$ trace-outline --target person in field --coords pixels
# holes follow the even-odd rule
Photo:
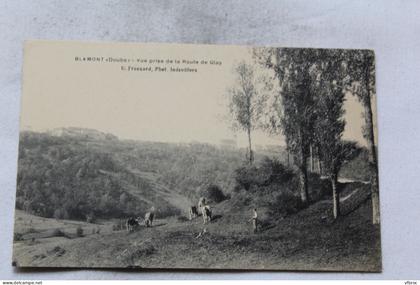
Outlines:
[[[211,221],[212,217],[212,213],[209,205],[206,205],[202,207],[202,213],[203,219],[203,223],[206,224],[206,223]]]
[[[155,210],[153,206],[150,211],[145,214],[145,226],[148,227],[152,227],[154,218],[154,212]]]
[[[257,210],[258,209],[254,208],[252,214],[252,218],[253,232],[256,233],[257,233],[258,221],[258,215]]]

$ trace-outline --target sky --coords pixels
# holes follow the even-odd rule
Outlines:
[[[28,42],[25,47],[23,81],[23,93],[21,107],[21,130],[30,129],[36,131],[43,131],[63,127],[74,127],[91,128],[114,134],[123,139],[166,142],[187,142],[196,141],[217,144],[224,139],[235,139],[239,146],[246,146],[247,140],[245,133],[232,131],[227,117],[226,90],[234,84],[233,66],[242,60],[252,62],[250,48],[234,46],[179,45],[173,44],[136,44],[53,42],[44,42]],[[347,93],[345,106],[346,110],[345,118],[347,122],[344,138],[357,141],[365,145],[361,130],[363,124],[361,104],[354,97]],[[284,139],[280,136],[271,136],[261,131],[254,131],[253,136],[254,145],[284,145]],[[169,68],[184,68],[197,69],[197,72],[170,72]],[[94,62],[76,61],[76,57],[80,59],[84,57],[94,57],[99,59]],[[129,67],[140,68],[150,67],[153,71],[128,71]],[[127,59],[131,62],[118,62],[122,59]],[[167,71],[158,71],[154,68],[163,69]],[[208,64],[200,64],[203,59]],[[137,62],[145,59],[147,63]]]

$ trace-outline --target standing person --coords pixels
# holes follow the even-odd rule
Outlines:
[[[258,218],[257,210],[255,207],[253,210],[252,220],[253,226],[253,232],[255,233],[257,232]]]

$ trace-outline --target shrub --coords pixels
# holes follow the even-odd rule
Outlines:
[[[201,193],[209,202],[219,203],[227,199],[227,198],[219,186],[212,184],[205,188],[205,190]]]
[[[294,194],[290,191],[283,191],[278,194],[277,197],[274,202],[270,206],[272,212],[281,216],[287,216],[287,215],[296,213],[304,207],[299,196]]]
[[[16,233],[15,231],[13,240],[16,241],[22,241],[23,239],[23,234],[19,233]]]
[[[56,237],[60,237],[65,236],[64,232],[57,228],[53,230],[52,235],[52,236]]]
[[[251,166],[247,165],[248,166],[239,167],[239,168],[235,170],[235,180],[238,186],[239,184],[240,188],[242,188],[248,191],[251,187],[253,185],[259,185],[263,183],[266,179],[265,174],[258,172],[258,170],[255,166]],[[259,175],[263,174],[264,176],[262,177]]]
[[[325,198],[332,195],[331,183],[329,179],[321,179],[319,175],[315,173],[309,173],[308,176],[308,188],[309,198],[311,202],[315,202]]]
[[[293,171],[289,168],[284,165],[276,159],[271,159],[267,157],[262,161],[259,171],[261,171],[264,173],[268,173],[267,178],[264,182],[265,185],[276,183],[277,184],[283,184],[291,181],[295,176]]]
[[[66,209],[59,208],[59,209],[54,210],[53,217],[56,219],[68,219],[69,217],[69,215]]]
[[[76,235],[79,237],[83,237],[83,228],[80,226],[78,226],[76,230]]]
[[[273,159],[265,158],[259,166],[253,165],[249,165],[243,166],[235,170],[235,180],[237,184],[234,189],[235,193],[241,190],[239,189],[244,189],[248,191],[252,190],[257,189],[262,186],[268,186],[274,184],[279,185],[283,184],[288,183],[294,179],[295,175],[292,169],[288,168],[281,163],[277,160]]]

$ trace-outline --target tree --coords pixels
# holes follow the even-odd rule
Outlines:
[[[227,91],[229,103],[229,112],[233,120],[233,124],[232,125],[234,129],[241,129],[247,133],[248,141],[248,151],[247,158],[250,164],[252,164],[254,157],[252,146],[251,132],[259,127],[259,121],[263,112],[263,109],[266,96],[259,90],[260,80],[255,74],[254,67],[242,60],[235,68],[234,71],[236,75],[236,80],[235,85]]]
[[[319,150],[320,159],[324,162],[324,171],[331,181],[333,201],[333,215],[335,219],[340,215],[339,200],[339,195],[337,185],[338,173],[345,157],[346,146],[341,139],[345,126],[345,120],[343,119],[344,111],[343,107],[344,99],[344,93],[342,89],[335,86],[329,82],[321,81],[320,84],[321,88],[321,92],[317,102],[317,111],[319,115],[316,121],[316,143]]]
[[[260,63],[274,71],[280,85],[280,92],[276,95],[272,105],[273,112],[271,114],[269,130],[276,133],[282,132],[285,137],[288,151],[294,156],[293,160],[299,170],[300,190],[299,188],[302,204],[308,204],[308,190],[307,160],[309,156],[310,145],[313,143],[314,127],[314,123],[316,115],[315,108],[315,95],[312,89],[312,84],[313,80],[311,71],[316,59],[316,50],[308,49],[294,49],[283,48],[279,49],[258,49],[254,51],[254,55]]]
[[[335,220],[340,214],[340,210],[338,186],[338,174],[343,164],[357,156],[360,150],[355,142],[346,142],[342,140],[342,136],[345,126],[343,103],[344,105],[344,93],[342,88],[333,83],[327,81],[323,81],[319,84],[324,87],[322,87],[320,95],[317,101],[317,111],[319,115],[316,121],[316,144],[319,150],[319,156],[323,163],[325,174],[328,176],[331,183],[333,203],[333,215]]]
[[[364,114],[365,124],[363,132],[364,138],[366,139],[369,152],[369,164],[371,169],[372,213],[372,220],[373,224],[379,224],[380,222],[379,202],[378,175],[378,169],[373,119],[372,100],[373,102],[376,93],[375,86],[375,59],[373,51],[361,50],[363,51],[353,51],[349,52],[348,67],[349,80],[348,84],[353,94],[357,97],[364,107]]]
[[[356,144],[342,141],[342,137],[346,123],[343,117],[345,112],[344,107],[345,92],[344,82],[346,79],[346,73],[344,72],[345,60],[345,52],[338,50],[317,50],[317,59],[312,70],[312,75],[314,79],[314,88],[317,94],[316,101],[315,143],[319,157],[322,161],[324,166],[324,173],[328,176],[331,183],[333,202],[333,215],[336,219],[340,214],[338,184],[338,174],[343,163],[354,155],[357,149]]]

